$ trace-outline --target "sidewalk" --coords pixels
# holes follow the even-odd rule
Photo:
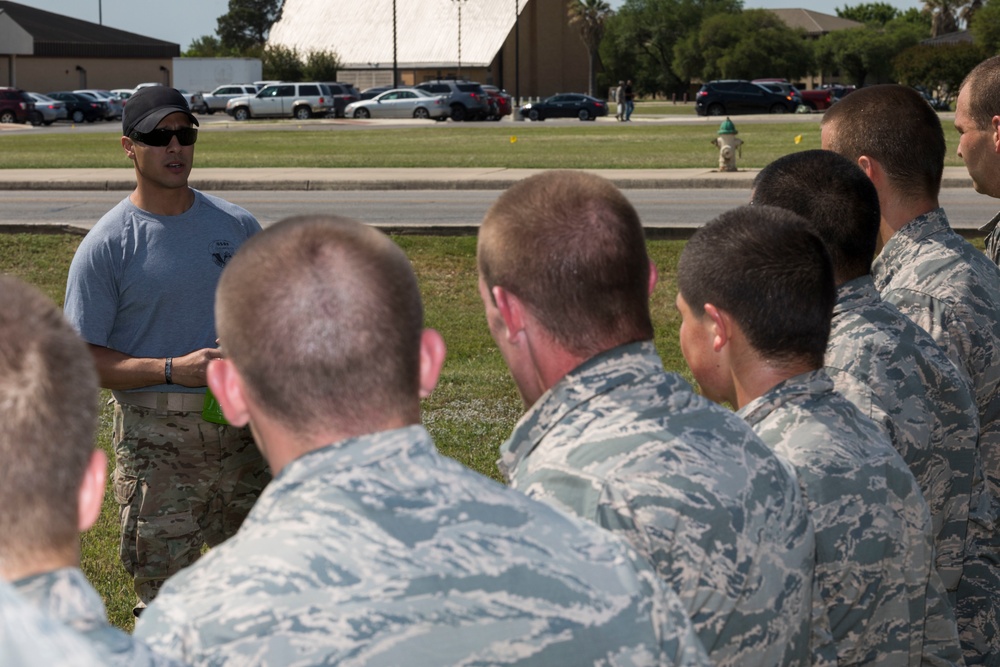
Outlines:
[[[502,190],[518,181],[545,170],[493,168],[326,169],[322,168],[196,168],[192,172],[190,183],[195,188],[211,191],[244,190]],[[135,184],[133,168],[114,169],[0,169],[0,190],[131,190]],[[759,169],[750,169],[724,173],[702,168],[683,169],[615,169],[587,170],[609,179],[621,189],[750,188]],[[973,188],[965,167],[945,167],[942,188]]]

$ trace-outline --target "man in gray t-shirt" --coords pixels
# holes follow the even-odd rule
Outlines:
[[[163,580],[197,559],[204,544],[215,545],[235,533],[269,477],[248,429],[207,422],[202,417],[208,364],[221,355],[217,348],[213,309],[215,287],[224,266],[241,244],[261,228],[246,210],[188,187],[198,123],[178,91],[164,86],[144,88],[130,99],[123,118],[122,148],[135,165],[137,188],[98,222],[79,247],[70,268],[65,303],[65,315],[89,345],[104,387],[113,390],[115,401],[114,438],[116,461],[113,482],[122,522],[120,558],[132,576],[138,597],[137,614],[156,594]]]

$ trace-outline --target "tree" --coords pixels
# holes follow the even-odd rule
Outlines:
[[[739,13],[742,8],[742,0],[626,0],[609,22],[614,24],[609,31],[609,37],[613,36],[613,41],[606,40],[601,52],[609,54],[615,66],[611,80],[632,79],[639,89],[649,92],[687,92],[690,81],[680,77],[673,71],[674,46],[689,34],[698,30],[704,18],[721,13]],[[626,63],[631,64],[632,70],[621,68]]]
[[[185,57],[224,57],[234,55],[222,46],[220,41],[216,36],[206,35],[192,41],[187,51],[182,54]]]
[[[867,24],[873,24],[878,26],[882,26],[899,16],[899,10],[895,7],[885,2],[874,2],[872,3],[864,3],[853,6],[846,6],[835,10],[838,17],[852,20]]]
[[[716,14],[705,19],[696,33],[687,36],[676,45],[674,51],[674,71],[681,78],[699,78],[706,80],[721,78],[751,78],[778,77],[793,80],[805,76],[812,66],[811,50],[803,31],[790,28],[772,12],[761,9],[751,9],[735,14]]]
[[[854,85],[860,86],[869,83],[888,82],[894,80],[891,65],[893,57],[904,49],[917,44],[924,35],[922,27],[897,19],[880,28],[873,25],[830,32],[816,41],[815,56],[817,65],[825,72],[841,71]]]
[[[596,87],[596,74],[599,55],[599,48],[604,35],[606,21],[612,15],[613,11],[605,0],[569,0],[567,8],[569,23],[579,29],[581,38],[588,51],[589,58],[588,67],[588,94],[594,95]]]
[[[336,81],[338,71],[341,66],[338,54],[330,50],[323,51],[313,51],[308,54],[303,69],[303,78],[310,80],[321,81]]]
[[[971,21],[969,28],[977,45],[987,54],[993,54],[1000,53],[1000,0],[991,0],[976,12]]]
[[[262,70],[264,79],[286,81],[297,81],[303,78],[304,65],[297,50],[280,45],[274,45],[264,49],[261,56],[262,62]]]
[[[984,5],[983,0],[969,0],[961,9],[959,13],[959,17],[965,25],[967,29],[971,26],[972,21],[975,15]]]
[[[959,7],[965,3],[954,0],[924,0],[924,6],[923,11],[931,17],[931,37],[935,37],[957,31],[958,29],[956,13]]]
[[[984,54],[980,46],[969,43],[955,43],[953,44],[929,45],[918,44],[902,51],[893,60],[894,71],[899,82],[911,86],[920,86],[933,91],[942,91],[943,97],[949,104],[953,101],[966,74],[984,58]]]
[[[224,48],[243,55],[260,51],[265,45],[271,27],[281,16],[282,0],[229,0],[228,13],[217,18],[217,31],[221,44]]]

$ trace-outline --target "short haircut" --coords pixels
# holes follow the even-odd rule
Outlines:
[[[9,275],[0,277],[0,404],[0,560],[31,563],[41,554],[76,553],[78,541],[78,511],[77,494],[94,449],[99,399],[98,379],[91,352],[66,321],[58,307],[39,290]]]
[[[678,288],[694,315],[703,316],[705,304],[711,304],[729,313],[735,320],[754,349],[767,359],[779,363],[807,362],[814,368],[822,367],[836,296],[832,264],[822,241],[808,229],[806,221],[790,211],[773,207],[753,205],[728,211],[698,230],[686,244],[678,264]]]
[[[937,114],[923,97],[915,89],[895,84],[887,84],[861,88],[844,97],[825,112],[821,125],[834,127],[835,137],[829,148],[855,162],[863,155],[876,159],[885,171],[895,190],[904,195],[936,198],[939,192],[943,173],[946,148],[944,133]]]
[[[408,423],[419,422],[419,372],[423,311],[416,278],[405,253],[384,234],[353,220],[331,216],[299,216],[283,220],[251,238],[239,250],[223,272],[217,292],[216,317],[222,351],[236,365],[247,385],[247,391],[264,411],[293,433],[307,436],[333,427],[364,433],[376,431],[385,420],[401,417]]]
[[[994,116],[1000,115],[1000,56],[993,56],[978,64],[965,78],[959,90],[968,88],[969,116],[980,130],[988,129]]]
[[[812,231],[824,241],[830,254],[838,282],[844,282],[869,274],[876,250],[880,221],[880,210],[877,190],[863,171],[852,161],[831,151],[809,150],[790,154],[776,160],[763,169],[754,180],[754,203],[779,207],[794,212],[807,220]]]
[[[615,346],[653,338],[653,329],[649,309],[649,263],[642,226],[637,213],[625,196],[608,179],[578,171],[551,171],[522,180],[503,193],[487,213],[478,233],[478,267],[488,288],[499,285],[518,297],[559,345],[578,356],[588,358]]]

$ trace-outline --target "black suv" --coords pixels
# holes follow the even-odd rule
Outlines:
[[[26,95],[24,91],[14,88],[4,87],[0,89],[0,123],[24,123],[30,119],[34,110],[34,103],[32,99]]]
[[[485,119],[489,114],[489,105],[488,96],[479,83],[463,80],[445,79],[447,80],[433,80],[421,83],[414,87],[436,95],[449,95],[447,102],[451,109],[451,117],[453,121],[476,120]]]
[[[756,113],[794,113],[799,102],[792,96],[773,92],[762,86],[746,80],[716,80],[704,84],[695,96],[695,107],[698,115],[717,116]]]
[[[361,99],[359,91],[352,84],[339,82],[325,82],[331,92],[333,100],[333,109],[332,114],[339,118],[344,117],[344,110],[347,105]]]

